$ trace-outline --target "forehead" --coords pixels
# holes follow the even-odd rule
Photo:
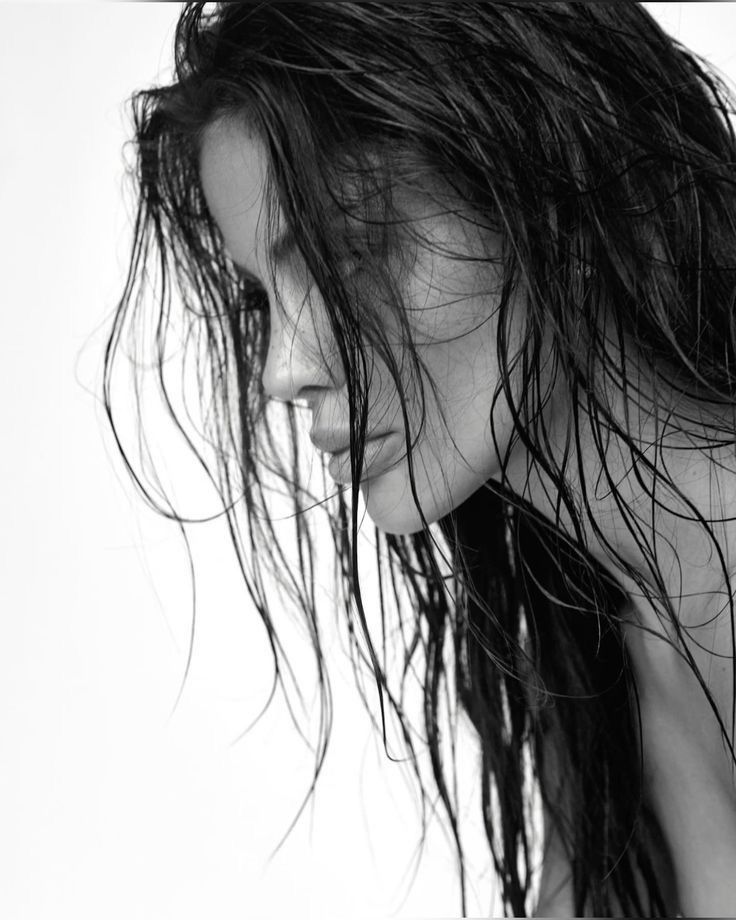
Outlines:
[[[279,215],[276,207],[274,226],[269,226],[265,195],[268,172],[268,157],[262,141],[244,126],[229,120],[219,120],[205,130],[200,149],[200,176],[203,190],[209,209],[221,232],[226,246],[234,261],[258,277],[265,277],[272,240],[266,238],[279,233]],[[455,241],[467,253],[470,240],[468,234],[469,224],[461,219],[461,212],[466,210],[425,168],[406,174],[400,168],[397,175],[392,169],[391,196],[395,208],[394,217],[400,225],[411,225],[422,237],[425,243]],[[359,182],[344,177],[341,189],[344,210],[337,208],[334,198],[323,203],[321,214],[333,224],[340,216],[347,231],[355,221],[371,224],[376,217],[381,223],[381,195],[375,183],[369,182],[372,192]],[[385,182],[388,175],[379,168]]]
[[[241,126],[222,120],[211,125],[205,130],[200,149],[200,180],[208,207],[223,236],[226,247],[234,260],[242,265],[257,268],[263,261],[262,243],[263,229],[266,214],[264,205],[267,170],[267,158],[262,144],[256,136]]]

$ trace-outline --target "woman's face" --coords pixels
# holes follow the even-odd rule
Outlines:
[[[394,190],[394,199],[419,240],[401,283],[408,318],[425,379],[424,424],[420,427],[422,412],[415,398],[408,406],[413,445],[412,459],[417,499],[427,522],[435,521],[460,504],[498,471],[499,462],[490,433],[491,401],[498,382],[495,311],[498,302],[496,269],[486,261],[497,241],[445,207],[441,207],[427,192]],[[327,455],[329,472],[337,483],[350,483],[348,393],[321,297],[310,281],[297,249],[274,246],[280,230],[269,236],[264,197],[267,160],[261,142],[240,127],[219,121],[207,130],[201,152],[201,177],[206,200],[233,260],[257,279],[268,294],[270,306],[270,342],[262,383],[269,396],[285,400],[305,400],[312,414],[311,437],[316,447]],[[374,354],[368,394],[369,409],[361,489],[368,515],[379,528],[389,533],[411,533],[422,528],[422,520],[412,491],[400,397],[385,364]],[[499,399],[493,414],[500,449],[507,443],[511,427],[506,403]],[[390,336],[391,316],[387,313],[386,324]]]

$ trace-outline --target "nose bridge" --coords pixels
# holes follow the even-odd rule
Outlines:
[[[268,354],[262,377],[263,386],[267,394],[274,398],[286,401],[296,399],[302,389],[315,387],[322,388],[335,388],[341,385],[335,375],[334,342],[329,323],[323,311],[316,312],[312,298],[294,298],[282,297],[281,301],[272,302],[270,313],[270,332]]]

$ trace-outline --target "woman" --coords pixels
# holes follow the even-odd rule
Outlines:
[[[186,5],[178,22],[175,83],[139,93],[135,100],[139,206],[131,268],[106,355],[106,399],[110,412],[112,370],[124,333],[151,345],[167,404],[197,454],[194,436],[170,400],[168,342],[197,355],[206,438],[215,449],[213,467],[250,594],[267,627],[280,678],[277,602],[285,594],[306,616],[327,701],[316,588],[315,518],[324,510],[332,527],[341,596],[353,649],[374,671],[384,716],[396,715],[410,753],[429,751],[433,780],[455,838],[461,877],[465,859],[445,738],[464,711],[478,736],[484,824],[507,912],[519,915],[726,915],[736,910],[736,834],[733,559],[736,542],[736,146],[725,87],[634,3],[400,2],[335,2]],[[418,742],[402,694],[415,674],[420,675],[424,738]],[[333,486],[321,487],[299,426],[305,415]],[[366,584],[362,535],[374,523],[379,576],[373,589]],[[543,865],[537,875],[534,802],[543,805]],[[280,519],[288,513],[294,526],[292,562]],[[377,637],[365,604],[379,604],[382,633]]]

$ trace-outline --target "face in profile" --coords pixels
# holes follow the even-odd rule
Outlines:
[[[368,422],[360,486],[368,515],[379,528],[390,533],[411,533],[423,527],[418,504],[428,524],[439,519],[461,503],[499,471],[499,461],[491,433],[491,407],[498,380],[495,310],[498,303],[498,275],[488,258],[492,237],[429,194],[416,189],[395,191],[394,196],[416,243],[401,289],[423,377],[424,407],[411,398],[406,405],[412,446],[410,465],[400,393],[385,364],[373,353],[368,394]],[[316,448],[325,454],[330,475],[339,484],[351,483],[348,393],[321,296],[311,282],[297,249],[280,246],[278,221],[270,233],[265,204],[266,155],[260,141],[240,126],[218,121],[205,134],[200,159],[201,179],[208,206],[234,262],[259,281],[269,298],[270,340],[262,386],[273,399],[305,400],[312,414],[311,438]],[[502,450],[511,428],[505,402],[498,400],[494,409],[495,434]],[[396,320],[386,314],[387,328]]]

